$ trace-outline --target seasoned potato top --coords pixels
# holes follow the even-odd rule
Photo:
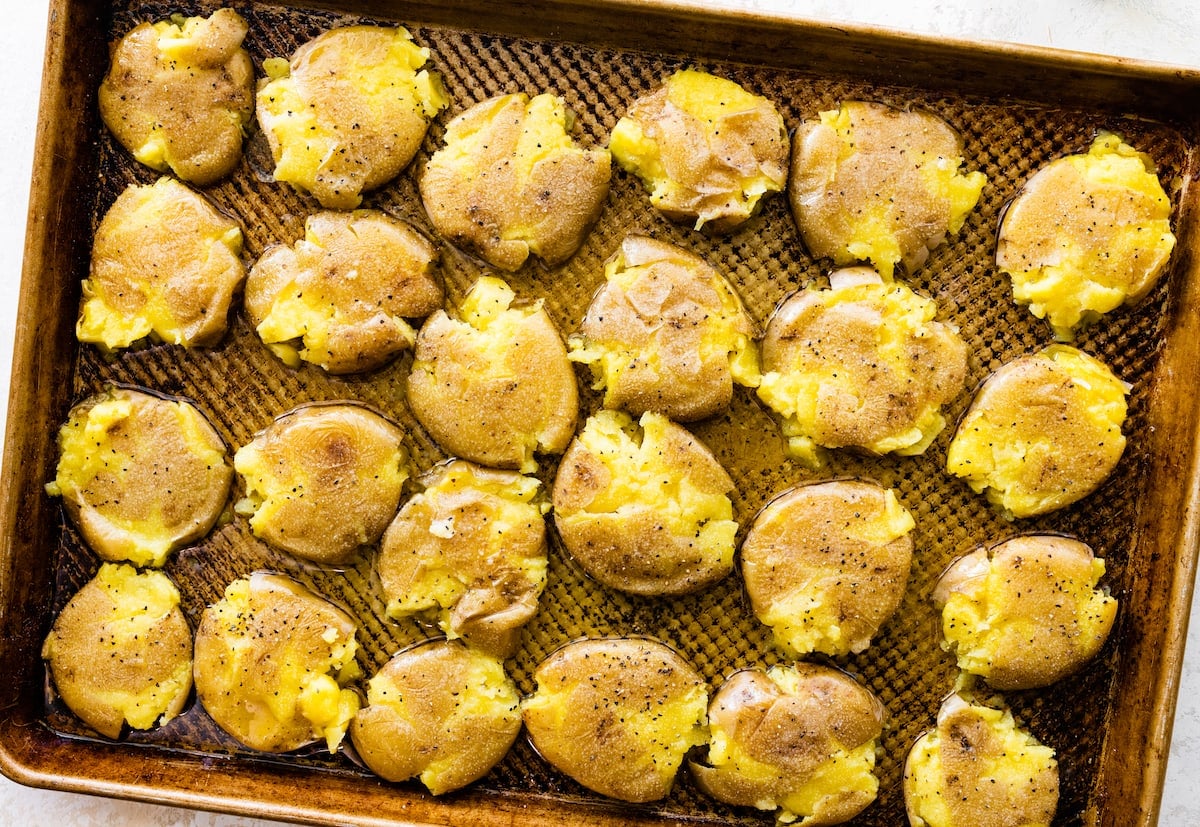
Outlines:
[[[518,691],[499,660],[452,641],[420,644],[396,655],[367,683],[367,705],[357,713],[350,731],[356,751],[370,769],[391,782],[417,777],[435,796],[450,792],[484,776],[507,753],[522,727]]]
[[[762,344],[762,378],[757,395],[781,417],[790,455],[809,466],[819,467],[822,461],[816,446],[832,448],[853,447],[875,454],[894,453],[905,455],[922,454],[946,425],[940,408],[961,392],[966,376],[966,347],[953,325],[935,320],[936,304],[899,283],[884,283],[877,273],[862,267],[839,270],[831,275],[829,288],[810,288],[796,292],[780,305],[769,322]]]
[[[984,677],[996,690],[1025,689],[1046,686],[1070,674],[1095,655],[1106,640],[1116,616],[1117,600],[1096,587],[1106,568],[1085,543],[1059,536],[1036,535],[1014,538],[989,549],[981,549],[956,561],[940,579],[934,600],[941,608],[944,645],[956,654],[959,669]]]
[[[700,257],[678,247],[641,236],[630,235],[605,266],[605,283],[592,300],[578,334],[570,339],[570,359],[590,365],[598,388],[605,388],[604,406],[623,409],[637,415],[651,410],[678,421],[700,420],[729,406],[734,382],[754,388],[760,381],[755,326],[729,282]]]
[[[613,129],[608,146],[621,167],[639,176],[649,191],[652,203],[669,217],[720,232],[733,230],[753,214],[763,196],[784,189],[788,149],[787,134],[782,117],[772,101],[749,92],[732,81],[693,69],[676,72],[654,91],[635,101]]]
[[[540,301],[522,305],[506,283],[495,277],[482,277],[476,282],[460,306],[457,320],[440,310],[429,317],[418,335],[411,375],[408,379],[408,401],[413,414],[447,452],[486,465],[531,472],[537,469],[535,453],[560,453],[573,435],[578,413],[578,390],[563,340]]]
[[[384,535],[378,565],[390,617],[402,617],[425,612],[436,613],[438,625],[451,638],[462,637],[469,645],[500,656],[510,656],[518,643],[520,628],[536,614],[538,598],[545,585],[547,567],[544,504],[538,501],[539,480],[515,472],[486,469],[460,459],[438,466],[420,479],[426,488],[406,503]]]
[[[757,516],[741,547],[741,568],[754,614],[773,630],[775,644],[787,654],[797,656],[818,652],[836,656],[865,650],[878,630],[897,610],[906,589],[914,544],[910,536],[916,522],[890,489],[855,481],[833,481],[799,486],[772,500]]]
[[[239,513],[248,515],[252,532],[272,545],[321,564],[346,562],[363,546],[377,541],[396,512],[407,475],[407,452],[402,444],[403,430],[389,421],[359,405],[305,405],[283,414],[234,455],[234,466],[245,482],[246,497],[236,505]]]
[[[146,337],[187,346],[216,344],[226,330],[229,305],[246,275],[241,259],[243,234],[237,224],[210,205],[204,198],[173,179],[164,177],[152,185],[131,185],[121,193],[105,215],[94,236],[89,275],[83,282],[80,316],[76,326],[77,339],[109,349],[124,348]]]
[[[781,824],[798,820],[804,827],[839,824],[857,815],[876,798],[879,784],[874,772],[878,740],[882,731],[883,705],[867,690],[839,670],[803,662],[793,666],[775,666],[765,672],[756,669],[737,672],[724,683],[713,698],[709,710],[710,743],[705,763],[691,762],[690,769],[702,790],[726,803],[777,811]]]
[[[76,404],[57,436],[60,453],[55,480],[46,486],[52,496],[62,496],[66,510],[92,548],[105,560],[131,562],[139,566],[161,566],[170,552],[207,534],[225,509],[232,477],[225,444],[203,415],[187,401],[175,401],[128,389],[114,389]]]
[[[351,209],[360,205],[362,193],[377,188],[398,174],[411,160],[422,142],[430,119],[450,103],[438,75],[424,68],[430,51],[415,44],[406,29],[361,25],[332,29],[299,47],[289,62],[277,57],[263,62],[268,78],[260,84],[257,95],[258,118],[275,160],[274,177],[311,193],[326,208]]]
[[[716,459],[690,432],[659,414],[645,413],[637,424],[624,412],[603,410],[589,418],[561,461],[553,492],[555,520],[565,547],[590,575],[610,587],[637,594],[684,594],[714,583],[731,572],[737,527],[729,494],[734,484]]]
[[[298,366],[300,359],[316,364],[332,373],[353,373],[378,367],[415,341],[415,332],[405,319],[425,317],[441,306],[443,292],[435,274],[436,251],[432,243],[409,225],[378,210],[358,210],[350,213],[323,211],[307,217],[304,237],[292,246],[279,245],[268,249],[252,268],[246,283],[245,306],[260,338],[289,365]]]
[[[898,110],[882,104],[850,101],[801,125],[795,133],[789,185],[791,208],[807,247],[814,256],[832,259],[840,265],[868,260],[889,281],[898,262],[910,273],[926,261],[929,252],[941,244],[948,233],[957,233],[976,204],[987,179],[982,172],[962,173],[962,141],[943,120],[927,112]]]
[[[545,660],[536,670],[537,691],[521,703],[524,721],[535,749],[547,761],[591,790],[623,801],[648,803],[667,796],[687,750],[706,742],[707,689],[702,677],[674,651],[655,641],[639,639],[589,639],[567,644]]]
[[[904,771],[904,795],[910,820],[914,827],[1049,827],[1057,809],[1059,782],[1054,750],[1039,743],[1033,736],[1018,728],[1010,712],[968,702],[955,693],[944,702],[937,716],[937,727],[921,736],[909,752]]]
[[[139,572],[131,566],[104,563],[94,578],[75,594],[57,618],[41,649],[59,694],[70,709],[103,736],[118,738],[125,723],[135,729],[148,729],[171,720],[183,710],[192,686],[192,633],[181,610],[178,589],[159,571]]]
[[[996,264],[1011,277],[1015,301],[1027,305],[1035,316],[1048,320],[1058,340],[1072,341],[1075,329],[1124,304],[1132,304],[1147,294],[1165,269],[1176,241],[1170,227],[1170,202],[1158,179],[1152,160],[1109,132],[1098,134],[1087,153],[1065,156],[1043,167],[1028,181],[1006,211],[998,234]]]
[[[287,577],[257,572],[228,584],[221,599],[204,611],[196,638],[194,676],[198,697],[217,725],[248,747],[267,752],[288,752],[315,740],[323,740],[331,752],[335,752],[360,705],[358,694],[345,686],[362,675],[356,661],[355,625],[347,614]]]
[[[574,118],[560,97],[545,92],[532,98],[520,93],[495,97],[476,104],[450,122],[445,133],[445,146],[433,155],[420,176],[421,197],[434,226],[443,237],[475,253],[495,267],[514,272],[532,255],[553,266],[573,256],[598,216],[608,193],[611,170],[610,152],[602,148],[583,149],[569,136]]]
[[[1004,365],[985,382],[960,424],[947,453],[947,472],[965,479],[974,491],[983,493],[1010,518],[1035,516],[1068,505],[1091,493],[1111,472],[1122,455],[1126,443],[1121,428],[1125,418],[1127,385],[1117,378],[1104,363],[1067,345],[1054,345]]]
[[[253,65],[242,44],[248,23],[233,10],[222,7],[207,18],[174,16],[171,20],[137,25],[113,47],[110,68],[99,88],[99,111],[105,124],[138,161],[162,173],[169,170],[182,179],[205,187],[231,172],[240,159],[244,131],[254,108]]]

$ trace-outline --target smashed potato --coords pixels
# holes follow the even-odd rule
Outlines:
[[[357,650],[354,621],[344,612],[289,578],[257,571],[226,586],[223,598],[203,611],[195,642],[194,680],[200,702],[219,727],[249,748],[266,752],[288,752],[315,741],[324,741],[331,754],[336,751],[360,705],[358,693],[346,686],[362,675],[354,657]]]
[[[457,320],[440,310],[429,317],[417,336],[413,366],[407,385],[409,407],[437,443],[450,453],[485,465],[531,472],[537,469],[536,453],[562,453],[573,433],[578,415],[578,388],[562,337],[539,301],[523,305],[503,280],[484,276],[476,282],[460,306]]]
[[[374,772],[389,781],[402,781],[415,777],[436,796],[458,789],[486,775],[505,755],[521,729],[520,695],[499,660],[452,641],[420,644],[396,655],[367,683],[367,704],[356,715],[349,730],[357,753]]]
[[[589,639],[567,644],[548,657],[536,670],[537,691],[522,702],[522,715],[531,740],[538,753],[553,766],[591,790],[618,800],[639,803],[666,798],[687,750],[706,742],[707,689],[702,677],[675,651],[655,641],[640,639]]]
[[[327,209],[353,209],[361,203],[362,194],[386,183],[407,166],[419,148],[430,120],[450,103],[438,75],[424,68],[430,51],[415,44],[405,28],[360,25],[331,29],[299,47],[289,61],[274,57],[264,62],[267,79],[261,82],[257,94],[257,115],[275,161],[274,177],[312,194]]]
[[[784,189],[789,144],[783,119],[775,105],[764,97],[750,93],[735,82],[693,69],[676,72],[654,91],[636,100],[613,129],[609,143],[610,152],[624,169],[640,177],[649,192],[651,203],[670,219],[719,232],[730,232],[755,213],[763,196]]]
[[[74,595],[56,619],[42,650],[59,696],[78,717],[102,735],[116,739],[125,725],[142,731],[171,720],[183,710],[192,686],[192,634],[180,607],[179,591],[165,575],[157,571],[137,572],[132,566],[104,563],[96,575]]]
[[[473,252],[495,267],[511,272],[520,268],[532,254],[553,267],[574,255],[598,216],[609,191],[611,163],[609,152],[603,148],[583,149],[569,136],[574,118],[560,97],[546,93],[531,98],[522,92],[482,101],[456,117],[447,127],[444,146],[430,158],[419,178],[422,200],[432,223],[442,237]]]
[[[106,561],[129,561],[138,566],[161,566],[172,551],[207,534],[225,510],[233,475],[224,442],[204,416],[189,402],[164,398],[133,390],[116,388],[75,405],[58,434],[60,454],[54,481],[45,486],[49,495],[62,497],[65,509],[91,548]]]
[[[246,21],[232,9],[221,8],[207,18],[177,16],[157,23],[142,22],[120,39],[112,50],[110,68],[100,86],[98,96],[100,117],[122,145],[131,152],[136,160],[159,172],[171,171],[181,179],[205,187],[230,173],[240,160],[244,134],[254,107],[253,65],[242,43],[248,28]]]
[[[980,549],[957,560],[940,579],[933,598],[942,615],[943,646],[955,653],[960,670],[982,676],[995,689],[1010,690],[1044,687],[1072,673],[1096,655],[1111,630],[1118,608],[1116,599],[1096,587],[1106,568],[1085,543],[1057,535],[1035,535],[1016,537],[988,549]]]
[[[413,346],[416,333],[405,319],[424,318],[442,305],[442,289],[435,275],[436,250],[431,242],[406,223],[377,210],[360,210],[348,213],[324,211],[307,217],[304,237],[292,246],[280,245],[268,249],[250,271],[245,288],[245,304],[251,323],[262,340],[286,363],[296,368],[302,359],[335,374],[366,371],[381,366],[398,352]]]
[[[1120,429],[1127,413],[1126,396],[1129,388],[1100,361],[1067,345],[1054,345],[1004,365],[986,380],[958,427],[948,449],[946,471],[964,479],[976,493],[982,493],[1010,519],[1041,515],[1073,503],[1095,490],[1113,470],[1122,455],[1126,440]]]
[[[996,249],[997,266],[1012,278],[1014,298],[1038,317],[1048,321],[1059,341],[1072,341],[1075,331],[1120,306],[1134,304],[1147,294],[1164,272],[1176,240],[1170,228],[1170,202],[1157,177],[1153,161],[1111,133],[1098,134],[1087,153],[1072,155],[1053,161],[1034,174],[1010,204],[1001,222]]]
[[[698,256],[677,247],[642,236],[628,236],[605,267],[605,283],[595,295],[582,322],[580,333],[569,340],[571,360],[590,365],[598,389],[605,388],[604,407],[623,409],[637,416],[650,410],[677,421],[693,421],[713,415],[729,406],[735,382],[753,388],[759,381],[756,328],[729,282]]]
[[[253,534],[274,546],[308,560],[326,564],[346,563],[362,546],[378,541],[397,509],[407,475],[407,453],[402,444],[404,433],[398,426],[361,406],[346,404],[301,406],[282,415],[234,455],[234,466],[245,482],[246,496],[236,506],[238,513],[248,517]]]
[[[439,627],[451,638],[461,637],[471,646],[502,657],[512,655],[519,640],[520,630],[536,613],[538,598],[545,585],[547,565],[545,527],[542,504],[538,502],[539,480],[515,472],[487,469],[457,459],[437,467],[420,479],[425,489],[407,502],[385,532],[377,565],[391,618],[423,613],[435,614]]]
[[[626,413],[603,410],[588,419],[560,463],[552,494],[555,520],[563,544],[574,559],[595,579],[614,589],[641,595],[677,595],[696,591],[725,577],[732,569],[737,525],[729,495],[735,485],[707,448],[682,427],[657,414],[645,413],[637,425]]]
[[[741,548],[741,567],[752,609],[757,618],[772,629],[776,646],[792,657],[818,652],[834,656],[862,652],[898,608],[906,589],[912,557],[914,520],[889,489],[857,481],[836,481],[798,486],[772,500],[756,517]]]
[[[700,789],[722,802],[776,811],[779,823],[798,821],[805,827],[835,825],[851,819],[875,800],[879,784],[874,772],[878,742],[882,732],[883,707],[871,692],[837,669],[802,662],[793,666],[776,666],[765,672],[756,669],[737,672],[719,688],[709,707],[710,740],[706,761],[688,764]]]
[[[936,728],[923,734],[909,751],[904,770],[904,798],[912,827],[1049,827],[1057,809],[1059,782],[1054,751],[1017,726],[1010,711],[975,704],[954,693],[940,706]]]
[[[107,351],[125,347],[145,338],[187,346],[213,345],[226,333],[228,309],[246,274],[241,259],[243,237],[239,225],[213,208],[204,198],[173,179],[164,177],[152,185],[131,185],[122,192],[102,219],[94,237],[89,275],[82,284],[82,303],[75,333],[81,342],[97,344]]]
[[[788,192],[792,211],[806,246],[815,257],[832,259],[839,266],[867,260],[889,281],[898,263],[911,273],[925,262],[930,252],[944,242],[947,235],[958,233],[986,184],[986,175],[977,171],[963,174],[963,144],[957,133],[936,115],[921,111],[903,111],[878,103],[849,101],[802,124],[795,133]]]
[[[940,409],[964,388],[967,350],[954,325],[934,320],[938,308],[933,300],[917,295],[901,283],[886,283],[868,267],[838,269],[830,277],[830,288],[811,287],[794,293],[779,306],[769,322],[762,343],[762,375],[757,394],[781,418],[790,456],[815,468],[823,463],[817,446],[831,448],[851,447],[873,454],[917,455],[923,453],[947,424]]]

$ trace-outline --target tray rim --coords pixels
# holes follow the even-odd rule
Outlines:
[[[77,742],[70,747],[114,754],[134,771],[134,782],[64,769],[48,770],[47,755],[14,742],[9,711],[0,697],[0,773],[24,785],[250,816],[317,823],[333,815],[362,824],[426,824],[405,819],[469,814],[482,824],[558,825],[568,813],[573,823],[601,825],[628,824],[626,812],[582,812],[544,797],[545,813],[534,813],[502,793],[473,791],[426,806],[404,806],[372,816],[330,809],[317,803],[296,804],[242,797],[234,791],[247,786],[240,781],[213,793],[208,783],[183,783],[163,771],[177,763],[194,768],[195,758],[185,753],[124,745]],[[0,628],[8,629],[18,579],[12,567],[19,499],[13,484],[24,461],[14,425],[35,398],[44,398],[49,391],[30,387],[28,381],[42,341],[30,315],[40,285],[38,272],[52,240],[56,210],[51,186],[62,159],[54,139],[62,125],[52,117],[69,95],[63,83],[74,15],[109,6],[108,0],[50,0],[15,336],[0,488]],[[742,9],[705,7],[667,0],[532,0],[508,5],[517,9],[543,9],[554,13],[534,26],[551,25],[578,14],[646,14],[698,26],[729,23],[851,41],[863,39],[888,46],[936,54],[946,59],[1003,59],[1029,67],[1116,80],[1134,80],[1189,92],[1189,99],[1200,101],[1200,68],[1048,47],[905,32],[867,24],[844,24]],[[1179,552],[1168,588],[1171,609],[1156,682],[1151,691],[1147,718],[1149,741],[1139,746],[1142,771],[1137,823],[1149,827],[1157,822],[1181,673],[1200,539],[1200,433],[1196,426],[1180,435],[1188,441],[1176,464],[1189,489],[1180,498],[1184,507],[1174,551]],[[474,0],[449,0],[439,4],[418,0],[297,0],[289,5],[442,25],[438,18],[478,7]],[[1200,301],[1200,261],[1182,264],[1184,287],[1175,302]],[[1179,330],[1164,332],[1164,339],[1187,335],[1200,338],[1200,316],[1177,311],[1172,313]],[[1200,231],[1200,205],[1188,202],[1190,208],[1179,217],[1191,236]],[[281,767],[280,777],[310,777],[313,769]],[[1099,824],[1103,814],[1088,810],[1084,823]],[[1183,117],[1193,127],[1200,119],[1200,108]],[[1191,177],[1195,177],[1197,148],[1189,150]],[[210,754],[202,762],[219,766],[224,757]],[[587,38],[583,42],[613,46],[602,38]],[[349,787],[360,787],[360,779],[350,779]],[[511,31],[497,23],[487,29]],[[485,818],[478,804],[493,812]],[[0,657],[9,644],[0,640]],[[537,37],[524,29],[517,36]],[[1150,517],[1139,513],[1139,524]]]

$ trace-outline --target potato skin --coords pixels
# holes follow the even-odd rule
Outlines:
[[[125,148],[150,167],[161,172],[169,170],[183,180],[205,187],[228,175],[240,161],[244,130],[254,109],[253,68],[248,52],[240,46],[249,26],[233,9],[221,8],[207,18],[190,18],[181,31],[172,23],[140,23],[113,47],[110,68],[100,86],[98,96],[101,118]],[[174,29],[174,38],[188,41],[171,52],[163,51],[159,37]],[[151,142],[162,142],[159,151],[141,151]]]
[[[389,781],[403,781],[417,776],[435,796],[451,792],[485,776],[507,753],[521,729],[518,691],[498,661],[451,640],[420,644],[396,655],[369,681],[368,704],[358,712],[349,730],[357,753],[374,772]]]
[[[443,291],[436,277],[436,248],[410,225],[378,210],[357,210],[350,213],[323,211],[306,218],[306,236],[291,246],[277,245],[267,249],[251,269],[245,285],[245,305],[249,319],[266,345],[277,344],[333,374],[364,372],[381,366],[414,342],[415,333],[405,319],[426,317],[442,305]]]
[[[673,650],[654,640],[626,639],[587,639],[568,644],[549,656],[534,673],[539,689],[522,703],[523,717],[533,746],[545,760],[583,785],[605,796],[635,803],[655,801],[668,795],[687,748],[702,742],[707,693],[703,678]]]
[[[407,475],[407,453],[402,444],[404,433],[398,426],[362,406],[346,404],[312,404],[298,407],[282,415],[235,454],[234,465],[246,484],[247,499],[239,504],[239,512],[248,512],[254,534],[274,546],[314,562],[332,564],[349,561],[361,546],[377,541],[396,512]]]
[[[553,267],[573,256],[598,216],[610,190],[611,160],[607,149],[579,149],[564,132],[567,118],[563,101],[545,93],[532,99],[520,92],[483,101],[457,116],[447,127],[446,146],[431,157],[419,175],[422,202],[440,236],[476,254],[495,267],[511,272],[518,270],[531,254]],[[535,150],[523,140],[532,130],[563,132],[539,141]]]

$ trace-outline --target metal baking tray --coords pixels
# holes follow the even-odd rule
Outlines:
[[[697,66],[738,81],[779,104],[789,128],[844,99],[868,99],[934,111],[962,133],[968,166],[986,172],[990,182],[963,230],[907,281],[959,326],[972,351],[969,384],[978,383],[1003,362],[1049,343],[1049,329],[1016,304],[993,260],[997,218],[1023,181],[1045,161],[1086,147],[1097,129],[1114,130],[1155,158],[1170,195],[1178,244],[1169,271],[1150,297],[1093,325],[1078,342],[1132,384],[1126,455],[1104,487],[1072,508],[1013,526],[943,470],[947,432],[921,458],[867,458],[842,452],[819,475],[785,460],[776,425],[742,388],[728,413],[693,426],[738,483],[734,506],[744,527],[769,496],[799,482],[824,477],[866,477],[894,488],[916,519],[916,559],[902,610],[867,652],[836,661],[873,689],[888,709],[878,799],[853,825],[895,825],[904,821],[899,781],[904,756],[955,682],[953,662],[939,647],[929,590],[948,560],[972,547],[1031,529],[1078,535],[1108,561],[1107,583],[1122,603],[1117,627],[1100,657],[1085,671],[1046,690],[1007,694],[1017,716],[1058,753],[1063,784],[1057,825],[1154,825],[1161,793],[1196,560],[1200,339],[1197,203],[1200,72],[1111,58],[926,37],[630,0],[536,0],[499,4],[468,0],[329,0],[286,5],[230,0],[251,24],[246,44],[257,66],[335,25],[365,20],[405,25],[431,52],[454,102],[432,127],[416,163],[437,147],[447,120],[473,102],[499,93],[555,91],[575,110],[580,141],[600,145],[629,102],[680,66]],[[386,784],[341,755],[254,755],[223,736],[197,703],[169,726],[113,743],[90,734],[48,691],[39,649],[55,613],[99,565],[42,488],[55,472],[55,434],[71,403],[115,381],[194,399],[234,449],[282,411],[307,400],[353,399],[375,406],[405,426],[416,465],[425,469],[443,457],[407,411],[402,390],[410,356],[369,375],[336,378],[311,367],[289,370],[260,345],[239,309],[222,344],[194,352],[158,345],[106,359],[75,341],[73,329],[94,226],[121,188],[157,177],[134,162],[100,126],[95,99],[111,41],[141,20],[211,11],[218,4],[198,1],[54,0],[51,11],[4,452],[0,576],[0,765],[6,775],[26,784],[297,821],[503,825],[770,824],[771,815],[718,805],[681,777],[669,799],[631,807],[600,799],[544,764],[522,738],[492,774],[466,790],[435,800],[415,784]],[[752,618],[737,575],[696,596],[663,600],[631,598],[602,589],[569,563],[555,540],[543,606],[507,667],[523,692],[532,691],[532,670],[554,647],[582,635],[650,635],[677,647],[715,687],[736,668],[775,663],[766,629]],[[529,265],[508,279],[520,295],[541,298],[564,333],[575,330],[609,256],[628,232],[639,231],[691,248],[732,277],[756,320],[764,322],[778,300],[829,270],[806,253],[782,197],[769,200],[760,215],[731,236],[707,236],[663,220],[630,176],[618,171],[601,218],[577,256],[556,269]],[[368,675],[425,629],[385,620],[367,561],[337,570],[303,567],[252,538],[238,518],[168,562],[192,623],[233,577],[261,568],[283,570],[351,609],[359,619],[363,666]],[[294,241],[316,202],[268,179],[261,141],[252,138],[241,167],[204,194],[244,226],[248,260],[274,241]],[[410,169],[366,201],[428,229]],[[452,304],[483,270],[478,262],[443,245],[443,272]],[[600,403],[580,373],[585,410]],[[953,420],[972,395],[965,391],[948,412]]]

